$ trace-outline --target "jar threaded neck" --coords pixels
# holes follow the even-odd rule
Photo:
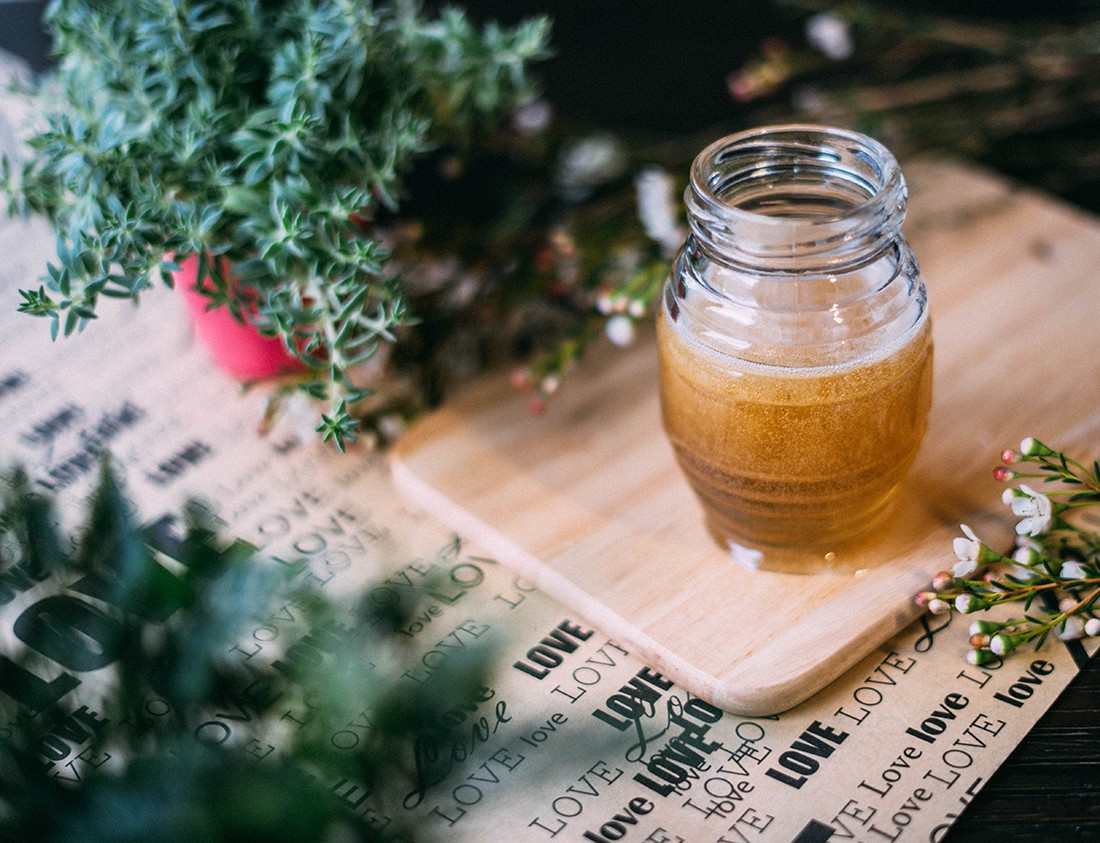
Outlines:
[[[752,130],[728,136],[707,147],[695,159],[685,197],[693,244],[719,263],[773,272],[835,271],[871,261],[898,239],[908,200],[905,182],[894,156],[876,140],[842,129],[808,125],[785,125]]]

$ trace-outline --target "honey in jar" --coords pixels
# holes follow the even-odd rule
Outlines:
[[[876,141],[853,132],[814,126],[781,126],[740,133],[712,144],[694,161],[687,197],[691,233],[672,270],[657,320],[663,423],[683,471],[702,504],[709,529],[721,543],[759,549],[800,549],[828,552],[872,530],[886,514],[917,453],[930,407],[932,343],[925,289],[915,259],[901,234],[906,188],[894,157]]]

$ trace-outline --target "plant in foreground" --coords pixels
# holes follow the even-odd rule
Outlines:
[[[935,574],[931,590],[919,593],[915,601],[936,615],[957,611],[967,615],[1007,603],[1023,603],[1023,614],[1003,621],[979,620],[971,624],[969,662],[980,665],[1030,642],[1039,647],[1051,632],[1064,640],[1100,635],[1100,619],[1093,614],[1100,596],[1100,531],[1088,524],[1086,509],[1100,505],[1100,461],[1088,467],[1030,436],[1022,441],[1018,450],[1006,449],[994,474],[1001,481],[1025,480],[1038,481],[1006,489],[1003,498],[1017,518],[1017,548],[1008,556],[988,546],[965,524],[961,528],[965,536],[954,539],[954,550],[958,560],[951,570]]]
[[[417,800],[446,774],[447,751],[460,737],[457,712],[471,711],[494,694],[487,680],[488,652],[481,647],[445,660],[422,685],[400,680],[413,658],[395,631],[415,607],[411,603],[377,608],[366,595],[338,602],[305,584],[303,567],[257,557],[250,545],[216,537],[213,514],[199,504],[190,504],[182,520],[171,515],[140,528],[111,472],[105,467],[86,521],[72,538],[59,534],[51,501],[34,493],[23,472],[5,475],[0,522],[0,564],[7,612],[18,615],[0,650],[0,839],[55,841],[159,840],[168,843],[225,843],[229,841],[410,840],[422,836],[400,818],[401,806]],[[279,638],[246,660],[234,649],[258,627],[273,629],[279,627]]]

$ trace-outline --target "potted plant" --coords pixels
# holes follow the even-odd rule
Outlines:
[[[328,406],[318,430],[341,449],[356,433],[348,405],[366,394],[353,373],[396,329],[414,319],[374,224],[378,214],[396,208],[410,164],[436,146],[464,148],[533,94],[527,65],[544,54],[547,21],[534,20],[512,28],[475,25],[453,8],[428,18],[412,0],[376,4],[330,0],[264,3],[253,0],[212,0],[166,4],[53,0],[45,17],[54,37],[60,67],[38,91],[45,112],[23,163],[3,162],[3,181],[16,210],[44,215],[58,233],[58,257],[37,289],[23,291],[22,311],[50,319],[52,335],[71,334],[95,317],[100,297],[135,298],[158,281],[187,277],[186,286],[203,298],[199,311],[218,307],[277,342],[303,374],[297,383]],[[230,365],[243,378],[263,372]]]

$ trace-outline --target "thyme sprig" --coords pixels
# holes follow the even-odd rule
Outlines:
[[[348,407],[365,394],[355,369],[415,316],[372,223],[379,212],[397,208],[411,162],[441,144],[464,149],[534,93],[527,65],[544,55],[548,24],[540,18],[511,28],[476,26],[453,8],[428,18],[413,0],[373,3],[324,0],[265,3],[258,0],[183,0],[179,3],[53,0],[45,16],[61,63],[55,76],[38,89],[43,126],[30,138],[31,152],[20,166],[5,159],[0,176],[14,211],[40,213],[52,223],[58,238],[57,258],[36,288],[23,291],[22,312],[49,319],[52,337],[83,330],[104,297],[136,298],[160,279],[169,284],[181,260],[198,257],[198,284],[211,301],[275,337],[314,374],[300,386],[328,406],[318,430],[341,449],[356,433]]]
[[[979,620],[971,625],[969,662],[981,665],[1032,641],[1039,648],[1052,632],[1064,640],[1100,635],[1100,619],[1094,615],[1100,596],[1100,533],[1075,515],[1083,508],[1100,505],[1100,462],[1093,461],[1091,468],[1030,436],[1022,441],[1018,450],[1006,449],[994,474],[999,481],[1039,480],[1045,491],[1039,492],[1025,484],[1005,490],[1004,501],[1021,520],[1017,523],[1017,549],[1008,557],[983,543],[967,525],[961,526],[965,536],[954,540],[954,549],[958,560],[951,571],[942,571],[933,578],[932,589],[918,594],[915,601],[935,614],[980,612],[1006,603],[1023,603],[1023,614],[1003,621]]]

